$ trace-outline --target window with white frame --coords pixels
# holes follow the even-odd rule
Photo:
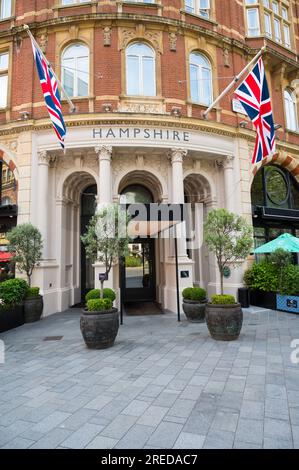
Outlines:
[[[61,5],[65,6],[70,5],[83,3],[87,3],[91,1],[92,0],[61,0]]]
[[[8,18],[12,16],[12,0],[0,0],[0,20]]]
[[[194,52],[190,54],[190,84],[191,98],[192,102],[208,106],[212,103],[213,98],[212,83],[212,74],[211,65],[208,59],[199,52]]]
[[[288,48],[291,48],[291,24],[289,8],[289,3],[284,0],[245,0],[247,27],[247,34],[251,37],[258,36],[262,34],[283,45]]]
[[[0,108],[5,108],[7,107],[8,97],[8,75],[9,59],[9,55],[6,51],[6,53],[0,53]]]
[[[128,46],[126,50],[126,86],[128,95],[137,96],[156,96],[156,76],[155,55],[155,51],[145,43],[139,42],[138,43],[134,43]]]
[[[295,91],[293,91],[289,89],[285,89],[284,92],[285,115],[286,119],[286,125],[287,129],[294,131],[298,131],[298,125],[297,104],[296,96],[294,92]]]
[[[153,4],[154,3],[159,3],[155,0],[123,0],[126,2],[130,2],[145,3],[149,3]]]
[[[89,50],[87,46],[81,43],[76,43],[69,46],[63,51],[61,65],[62,71],[61,75],[63,85],[68,95],[72,97],[85,97],[89,95]]]
[[[205,18],[209,18],[210,16],[210,0],[185,0],[185,10],[189,13],[195,14],[201,16]]]

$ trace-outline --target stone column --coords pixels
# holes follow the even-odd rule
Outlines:
[[[169,157],[170,157],[172,168],[172,203],[177,204],[184,204],[184,186],[183,163],[184,159],[187,155],[187,150],[179,148],[177,149],[171,149]],[[186,235],[186,227],[185,223],[181,223],[176,228],[178,239],[178,254],[179,258],[187,258]]]
[[[48,209],[49,205],[49,169],[50,163],[54,162],[55,158],[49,155],[46,151],[38,152],[38,202],[39,209],[38,214],[38,226],[42,235],[43,241],[43,251],[42,256],[44,260],[48,258],[48,219],[49,213]]]
[[[99,146],[95,147],[95,151],[99,162],[99,176],[98,195],[98,199],[99,205],[104,204],[110,204],[112,201],[112,173],[111,168],[112,150],[112,146],[102,145],[104,146]]]
[[[234,156],[227,156],[223,163],[224,176],[225,196],[226,209],[230,212],[235,212],[235,203],[234,203],[236,195],[236,189],[234,186],[234,173],[233,169],[234,161]]]

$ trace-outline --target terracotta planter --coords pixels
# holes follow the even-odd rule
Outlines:
[[[189,300],[184,299],[182,307],[185,314],[187,318],[190,322],[201,323],[205,322],[205,311],[207,302],[201,302]]]
[[[38,296],[26,299],[25,298],[24,305],[24,315],[25,323],[30,323],[34,322],[39,321],[43,312],[43,298],[40,294]]]
[[[224,305],[216,305],[208,303],[206,309],[206,322],[210,333],[213,339],[217,340],[226,341],[230,341],[238,339],[241,331],[243,320],[243,314],[242,309],[240,304]]]
[[[112,346],[113,345],[119,329],[119,313],[117,309],[113,308],[113,310],[97,312],[87,312],[87,310],[82,310],[80,321],[80,327],[86,346],[91,349],[104,349]]]

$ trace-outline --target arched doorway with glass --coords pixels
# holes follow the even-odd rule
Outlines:
[[[155,240],[148,237],[137,237],[129,246],[129,254],[122,260],[120,272],[120,283],[123,290],[123,302],[148,302],[156,300],[156,281],[155,258]],[[144,186],[139,184],[132,184],[127,186],[121,191],[120,198],[120,203],[128,205],[133,204],[150,204],[155,202],[151,191]]]
[[[265,243],[270,241],[285,233],[289,233],[295,236],[299,237],[299,185],[289,172],[283,168],[276,165],[270,164],[261,169],[255,176],[251,189],[251,197],[255,248],[257,248]],[[260,257],[265,255],[256,255]]]
[[[85,234],[87,230],[87,227],[91,219],[94,215],[96,211],[96,206],[97,186],[98,185],[94,184],[89,186],[84,189],[81,195],[81,205],[80,228],[80,234],[81,236]],[[84,246],[81,241],[81,292],[82,300],[84,300],[86,293],[90,290],[94,288],[94,271],[91,260],[86,257],[86,251]]]

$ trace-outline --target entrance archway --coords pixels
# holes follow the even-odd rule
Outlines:
[[[97,186],[95,176],[87,171],[77,171],[68,175],[65,179],[62,186],[62,204],[58,203],[58,207],[61,212],[61,251],[60,255],[61,287],[66,291],[70,290],[70,297],[68,301],[68,305],[73,305],[81,302],[85,295],[87,290],[94,287],[94,273],[90,262],[86,258],[85,252],[80,237],[85,231],[89,221],[96,209],[96,204]]]

